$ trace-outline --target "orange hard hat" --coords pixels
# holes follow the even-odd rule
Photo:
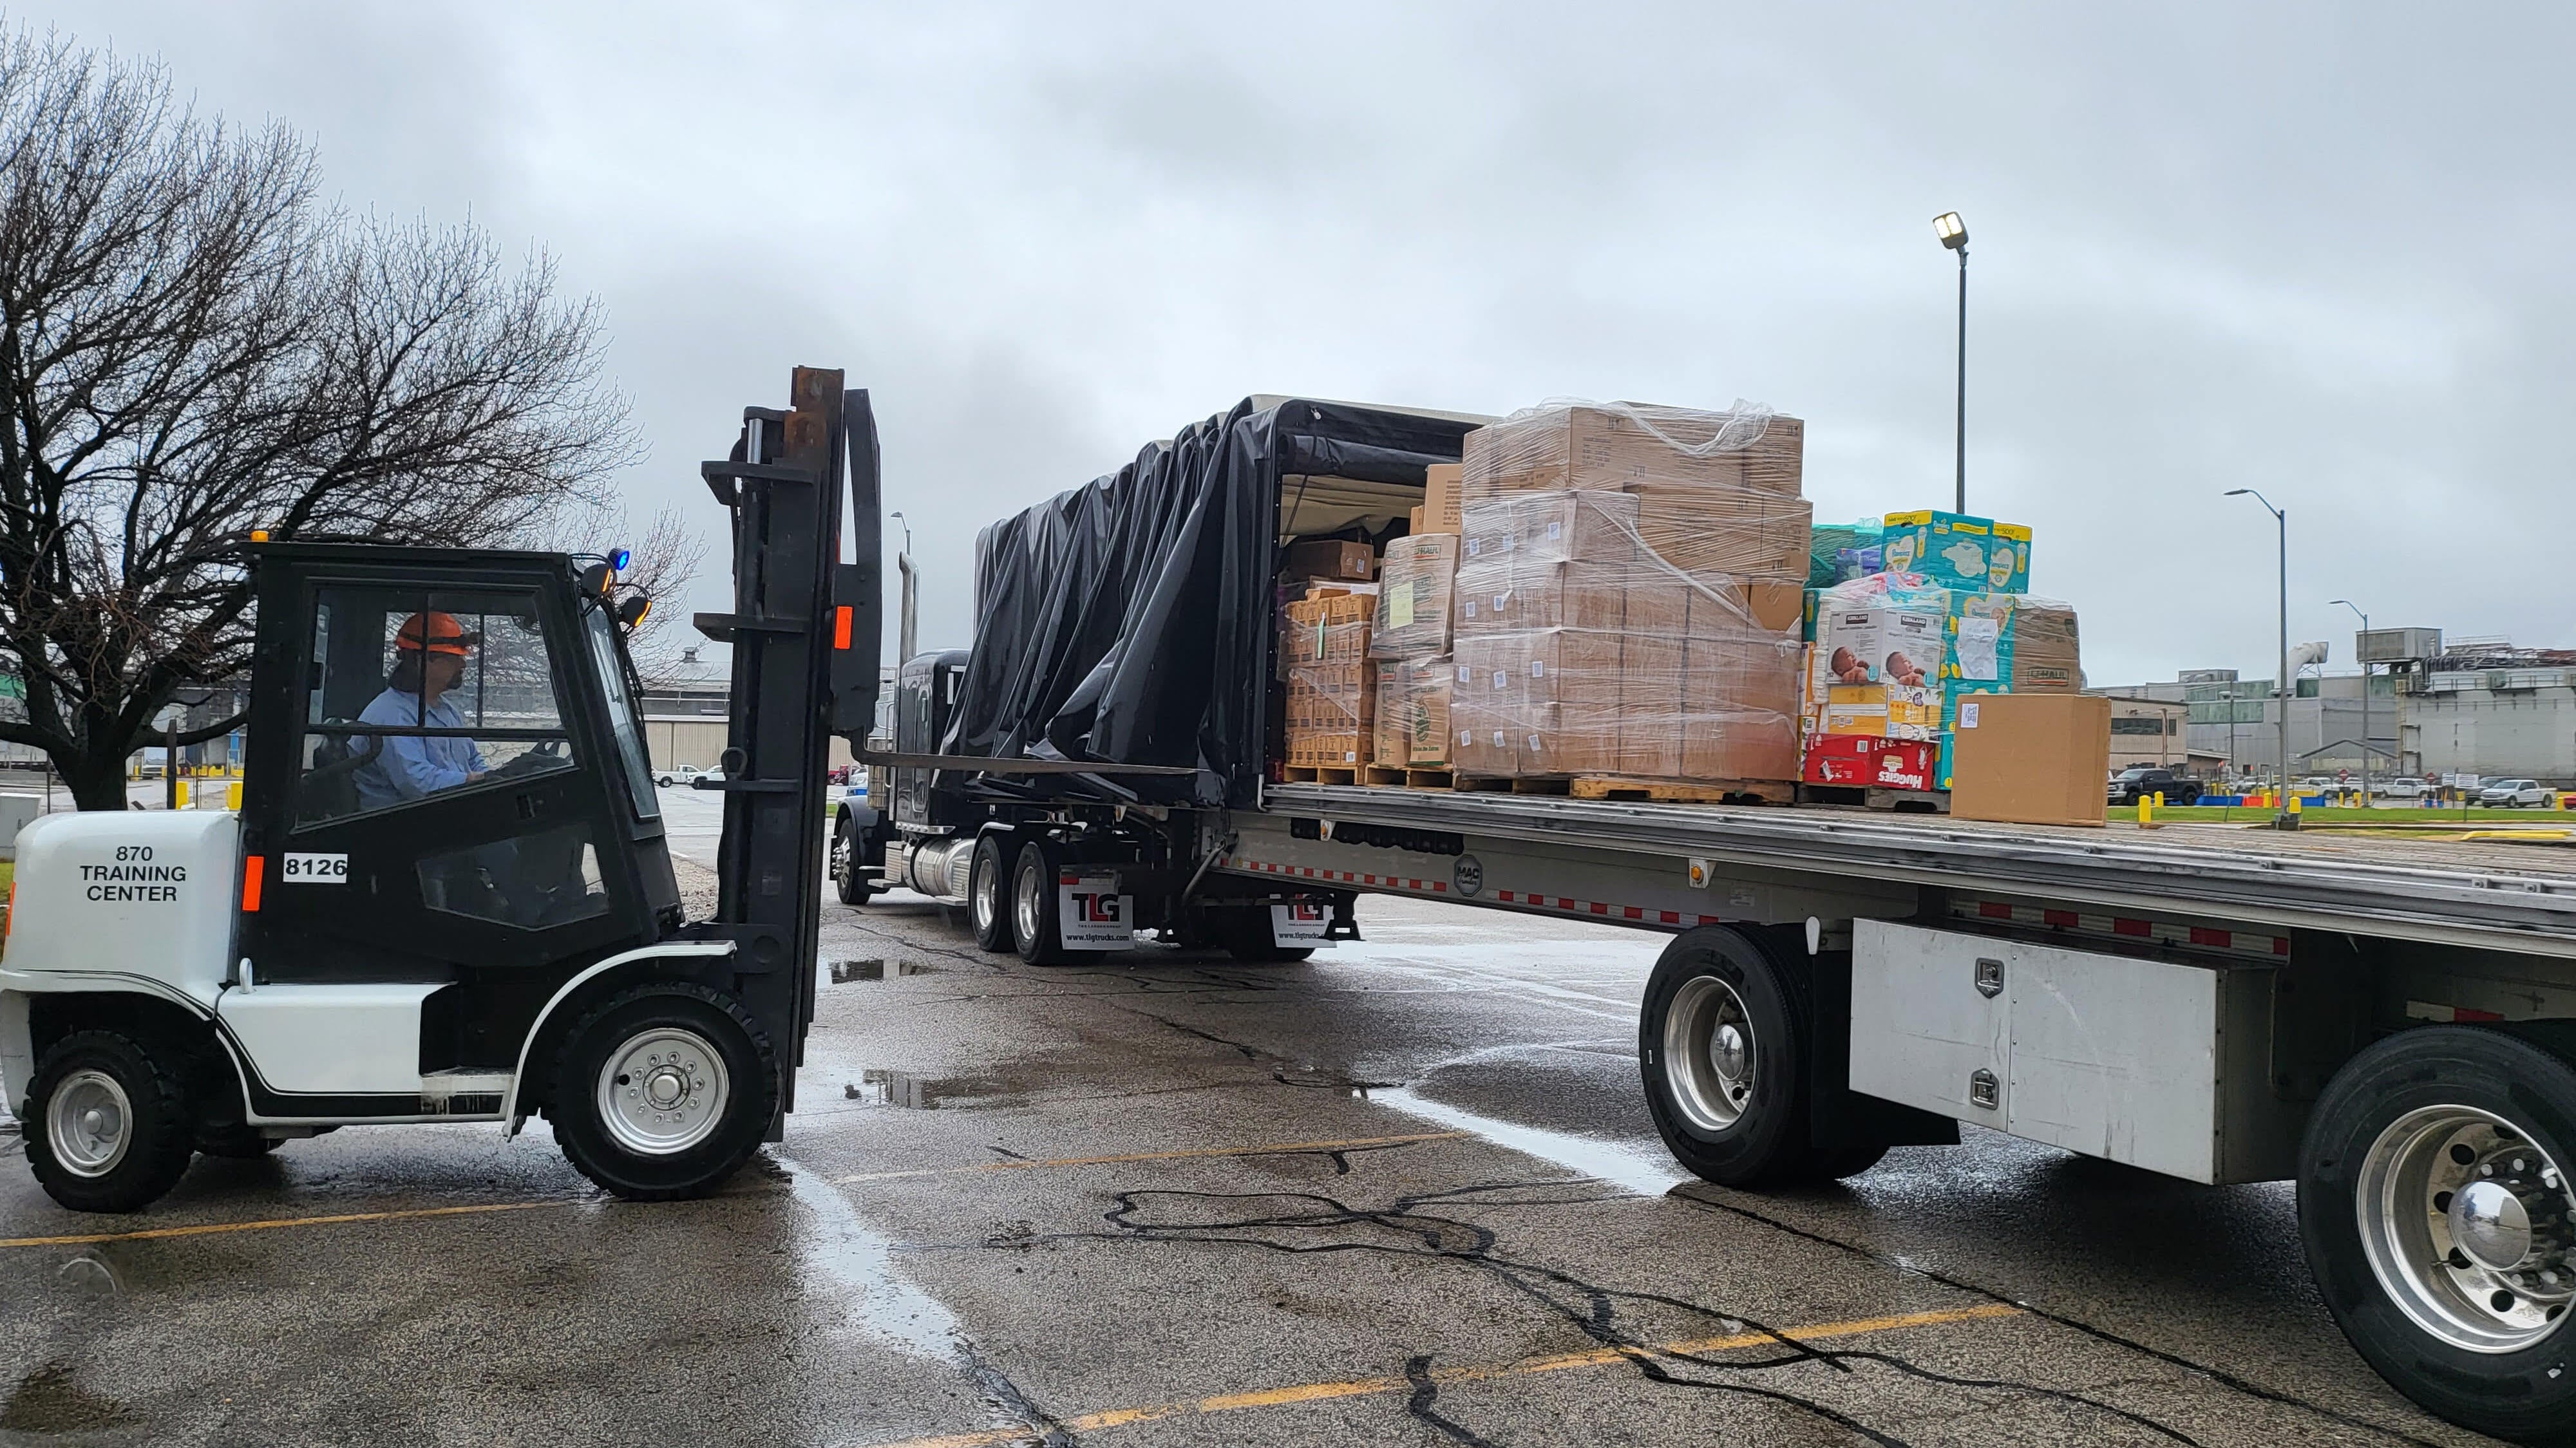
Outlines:
[[[427,612],[410,615],[399,629],[395,641],[398,649],[466,657],[471,645],[480,641],[478,636],[468,632],[453,615],[443,612]]]

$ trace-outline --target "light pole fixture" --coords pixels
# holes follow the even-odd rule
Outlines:
[[[1946,212],[1934,219],[1936,234],[1944,247],[1956,251],[1958,258],[1959,295],[1957,334],[1956,438],[1955,511],[1965,515],[1964,444],[1965,325],[1966,320],[1968,233],[1963,221],[1957,212]]]
[[[2295,817],[2288,810],[2289,709],[2292,696],[2287,625],[2286,586],[2286,513],[2253,488],[2227,490],[2225,496],[2251,496],[2276,518],[2279,536],[2279,667],[2275,690],[2280,702],[2278,726],[2278,779],[2283,789],[2283,800],[2275,821],[2276,828],[2291,829],[2296,827]]]
[[[2361,657],[2361,641],[2357,638],[2356,657],[2363,669],[2362,704],[2362,747],[2363,807],[2368,808],[2371,802],[2371,785],[2372,743],[2370,725],[2370,665],[2367,659]],[[2370,633],[2368,614],[2348,599],[2337,599],[2329,602],[2350,608],[2359,618],[2363,635]],[[2321,710],[2323,688],[2321,675]]]

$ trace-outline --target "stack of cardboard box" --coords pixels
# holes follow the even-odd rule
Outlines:
[[[1605,775],[1652,780],[1787,780],[1796,777],[1798,617],[1807,568],[1809,507],[1798,495],[1802,428],[1795,420],[1756,412],[1718,413],[1622,404],[1542,408],[1468,435],[1464,466],[1464,536],[1454,594],[1453,764],[1461,773],[1511,777]]]
[[[1803,779],[1824,784],[1947,789],[1961,703],[1988,694],[2078,692],[2081,674],[2076,616],[2067,604],[2026,596],[2031,540],[2028,528],[1947,512],[1890,513],[1883,521],[1884,569],[1808,594],[1811,636],[1802,699]]]
[[[1416,509],[1412,534],[1389,541],[1381,561],[1381,585],[1369,651],[1378,671],[1374,763],[1391,768],[1445,769],[1448,757],[1453,585],[1461,539],[1454,521],[1458,508],[1458,465],[1436,465],[1430,469],[1425,507]]]
[[[1354,768],[1369,762],[1376,697],[1375,670],[1368,657],[1371,620],[1377,600],[1372,596],[1318,586],[1308,596],[1287,604],[1286,762],[1291,766]]]

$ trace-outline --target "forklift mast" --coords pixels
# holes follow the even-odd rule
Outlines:
[[[795,368],[787,410],[748,407],[730,458],[701,464],[703,481],[730,512],[734,603],[731,612],[694,617],[701,634],[732,645],[730,717],[721,779],[696,782],[724,793],[717,912],[696,934],[735,940],[749,1004],[802,1061],[805,1032],[813,1013],[827,810],[824,787],[830,735],[861,751],[875,715],[881,626],[878,440],[866,391],[844,389],[840,370]],[[845,522],[853,557],[840,556]],[[846,475],[849,499],[845,518],[841,484]]]

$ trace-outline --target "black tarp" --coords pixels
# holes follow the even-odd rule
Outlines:
[[[1248,400],[1145,449],[1121,470],[984,529],[978,539],[976,635],[944,753],[986,757],[1025,757],[1193,767],[1198,776],[1053,776],[1021,781],[985,776],[980,791],[1249,808],[1262,773],[1273,631],[1273,553],[1281,477],[1316,474],[1421,487],[1430,463],[1457,460],[1469,423],[1328,403],[1286,400],[1258,409]]]

